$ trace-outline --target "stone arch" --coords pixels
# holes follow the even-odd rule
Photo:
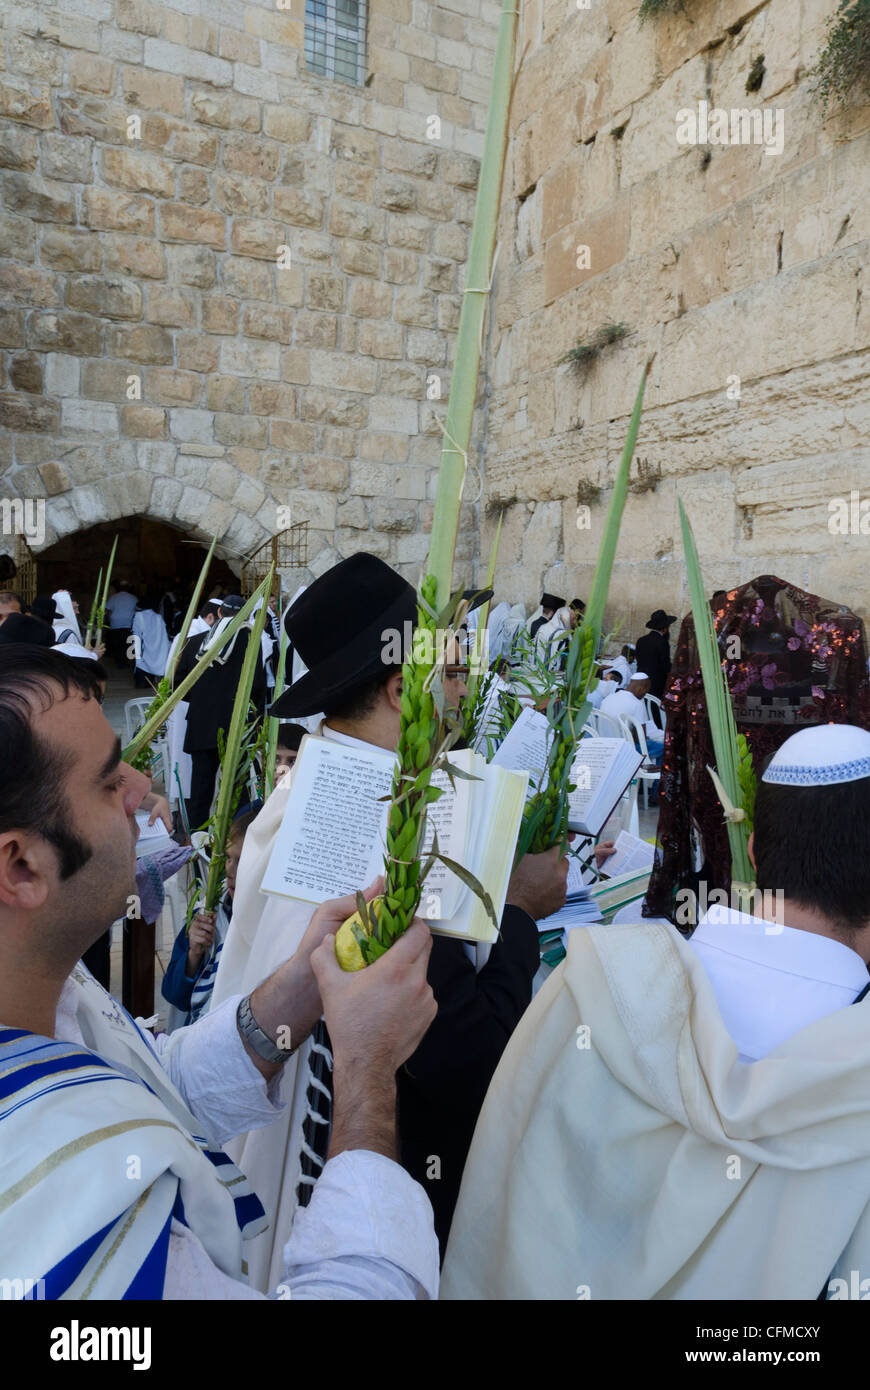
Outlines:
[[[42,495],[46,497],[44,541],[31,547],[35,555],[74,532],[102,523],[130,516],[143,516],[171,525],[208,544],[213,534],[218,536],[218,549],[227,557],[244,557],[269,539],[274,532],[277,513],[275,497],[254,480],[218,460],[196,460],[210,468],[182,470],[183,458],[174,470],[157,455],[155,470],[139,467],[96,476],[91,481],[72,482],[53,491],[43,487]],[[225,493],[236,474],[231,496],[222,496],[208,485],[217,463],[221,464],[220,482]]]

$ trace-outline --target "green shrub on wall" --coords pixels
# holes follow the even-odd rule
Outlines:
[[[685,0],[642,0],[639,12],[639,18],[641,23],[650,18],[656,18],[665,14],[687,14]]]
[[[830,20],[827,44],[821,53],[813,72],[815,80],[814,88],[824,108],[853,98],[862,101],[870,100],[870,0],[841,0],[837,13]]]

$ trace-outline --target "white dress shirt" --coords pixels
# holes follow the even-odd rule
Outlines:
[[[284,1252],[285,1277],[270,1297],[298,1300],[412,1300],[438,1297],[439,1263],[431,1206],[422,1188],[396,1163],[378,1153],[352,1149],[327,1161],[307,1207],[298,1212]],[[185,1102],[214,1142],[221,1144],[238,1133],[266,1126],[283,1108],[272,1100],[280,1073],[268,1085],[249,1057],[235,1023],[240,996],[228,999],[191,1026],[154,1039],[141,1030]],[[172,1219],[164,1292],[164,1300],[261,1299],[268,1297],[223,1273],[212,1261],[192,1230]],[[84,1045],[75,1014],[75,991],[67,982],[58,1003],[55,1037]]]
[[[618,689],[605,697],[600,706],[601,713],[618,720],[621,715],[634,718],[644,729],[647,737],[657,740],[661,739],[663,733],[653,722],[646,719],[646,712],[642,701],[627,689]]]
[[[755,1061],[769,1054],[790,1037],[826,1015],[851,1005],[869,981],[867,966],[861,957],[848,946],[819,934],[772,923],[718,904],[710,907],[690,939],[709,976],[726,1029],[736,1043],[742,1061]]]

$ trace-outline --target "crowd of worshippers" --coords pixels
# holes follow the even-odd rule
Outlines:
[[[0,1116],[0,1190],[14,1195],[0,1210],[0,1279],[32,1270],[48,1298],[435,1299],[548,1299],[833,1298],[870,1259],[870,1105],[867,1094],[870,933],[870,731],[844,720],[803,728],[782,739],[759,773],[750,852],[758,897],[708,909],[691,935],[651,914],[568,932],[565,962],[550,974],[542,965],[538,926],[565,904],[571,843],[519,859],[510,876],[497,940],[487,947],[433,934],[421,919],[374,965],[347,975],[335,960],[334,934],[357,905],[354,896],[316,906],[260,891],[293,786],[299,741],[309,731],[348,749],[397,749],[403,667],[383,664],[384,631],[415,622],[415,590],[383,560],[361,552],[324,573],[269,623],[271,642],[287,631],[289,684],[272,699],[265,643],[251,694],[257,710],[281,721],[275,788],[264,800],[243,800],[231,827],[220,904],[179,931],[162,986],[172,1026],[154,1034],[108,994],[108,932],[135,893],[159,911],[162,880],[190,860],[214,802],[221,729],[226,729],[251,629],[242,626],[171,716],[169,739],[185,811],[180,820],[147,776],[122,762],[120,742],[100,709],[109,677],[100,650],[84,650],[78,607],[66,589],[24,608],[11,593],[0,594],[0,752],[6,771],[0,810]],[[637,641],[600,658],[593,704],[617,716],[672,688],[670,630],[677,617],[658,609]],[[490,612],[489,662],[504,674],[538,654],[557,674],[585,605],[544,592],[538,614],[499,604]],[[110,601],[106,648],[118,667],[127,661],[127,636],[139,632],[149,684],[166,672],[177,635],[160,602],[118,589]],[[177,683],[240,610],[240,597],[204,602],[174,668]],[[466,696],[475,612],[444,655],[444,701],[458,710]],[[163,822],[172,847],[136,860],[137,813]],[[734,597],[718,591],[712,608],[727,615]],[[593,848],[599,867],[614,851],[606,840]]]

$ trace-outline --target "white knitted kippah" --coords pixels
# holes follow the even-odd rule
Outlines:
[[[765,783],[794,786],[819,786],[846,783],[870,776],[870,733],[855,726],[844,724],[826,724],[803,729],[789,737],[776,752],[762,778]]]

